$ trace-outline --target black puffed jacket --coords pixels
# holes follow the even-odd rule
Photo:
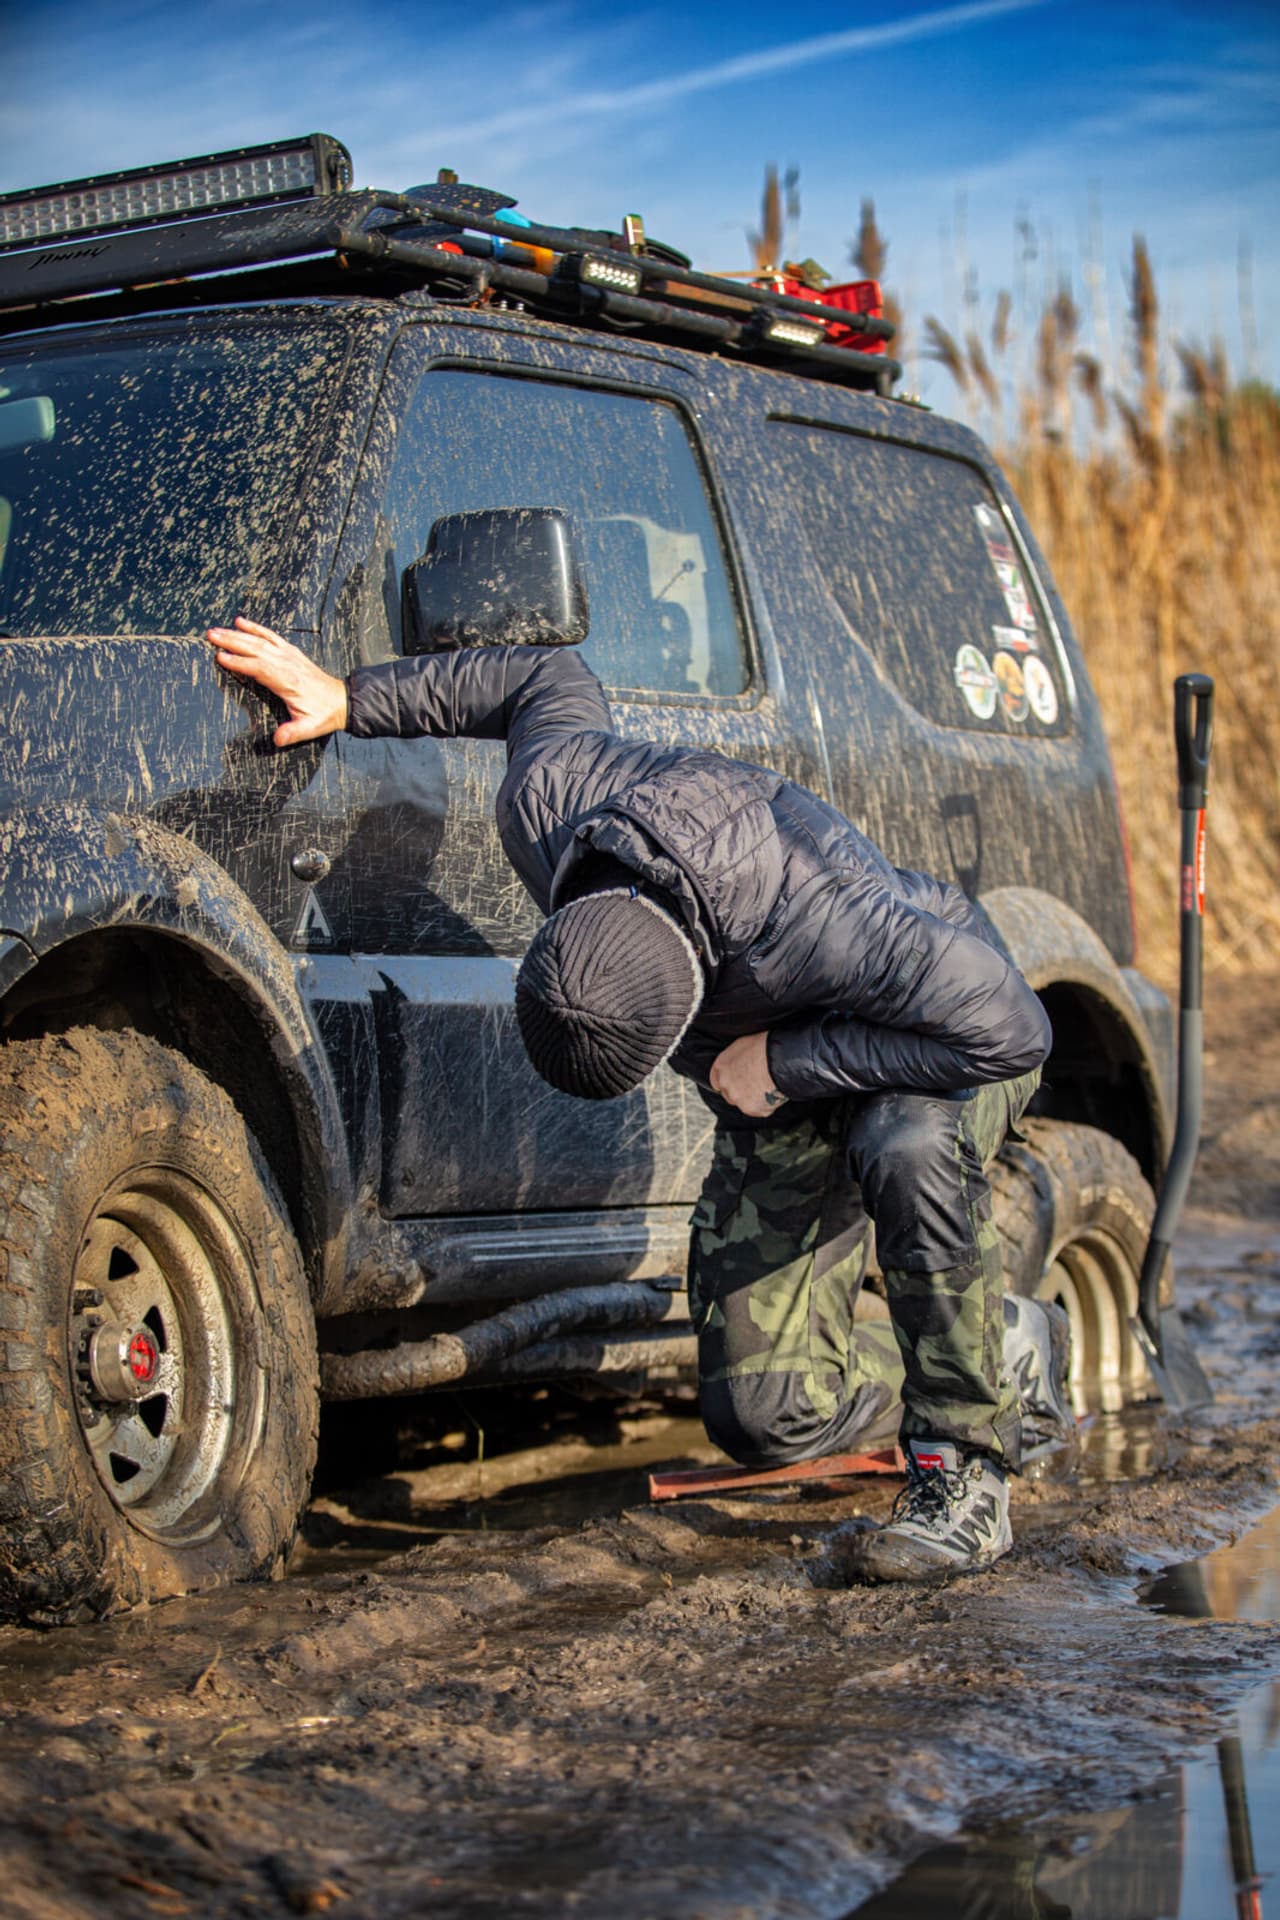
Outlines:
[[[623,740],[612,731],[609,707],[598,681],[577,653],[518,645],[422,655],[359,669],[349,677],[349,732],[360,737],[474,737],[506,740],[509,766],[497,798],[497,823],[505,852],[540,909],[550,913],[574,895],[584,863],[607,855],[674,899],[706,967],[707,995],[670,1064],[706,1089],[715,1056],[737,1036],[769,1029],[769,1065],[777,1088],[795,1101],[885,1089],[945,1093],[1018,1075],[1041,1065],[1051,1042],[1047,1016],[984,918],[955,886],[893,867],[880,850],[829,804],[776,773],[698,749]]]

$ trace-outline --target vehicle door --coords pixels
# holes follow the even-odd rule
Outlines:
[[[246,894],[282,943],[305,944],[308,924],[323,924],[333,946],[345,939],[343,904],[337,886],[312,891],[293,863],[341,844],[345,807],[331,772],[335,758],[318,742],[284,755],[270,749],[262,701],[254,690],[215,669],[204,630],[245,610],[281,625],[314,648],[297,595],[316,541],[313,472],[342,397],[354,389],[349,330],[324,311],[267,311],[166,315],[17,336],[0,350],[0,622],[4,709],[14,718],[0,758],[0,806],[26,811],[75,807],[150,820],[197,843]],[[112,875],[91,865],[49,891],[66,895],[65,919],[94,914]]]
[[[585,558],[592,615],[585,655],[611,691],[619,732],[714,747],[822,784],[807,700],[784,698],[769,665],[771,641],[751,624],[734,536],[716,486],[713,434],[699,415],[700,383],[651,349],[594,345],[473,322],[408,327],[394,349],[333,592],[332,619],[349,626],[352,651],[366,661],[392,657],[402,649],[401,580],[442,515],[487,508],[550,505],[573,517]],[[351,822],[346,864],[355,946],[375,1001],[382,1144],[381,1207],[392,1215],[685,1203],[697,1196],[710,1122],[699,1098],[665,1069],[631,1097],[610,1103],[581,1103],[550,1091],[528,1067],[513,1019],[513,975],[540,917],[501,853],[493,801],[506,766],[501,742],[342,740]]]

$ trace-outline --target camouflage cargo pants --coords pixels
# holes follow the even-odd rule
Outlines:
[[[895,1092],[856,1096],[759,1125],[749,1121],[717,1127],[712,1165],[693,1216],[689,1270],[690,1308],[699,1343],[700,1405],[710,1438],[743,1464],[768,1464],[816,1457],[893,1435],[930,1435],[982,1447],[1017,1467],[1019,1421],[1016,1395],[1003,1366],[1002,1271],[986,1169],[1033,1096],[1039,1073],[946,1098]],[[867,1262],[873,1222],[891,1320],[854,1322],[854,1307]]]

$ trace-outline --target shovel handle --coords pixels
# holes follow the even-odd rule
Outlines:
[[[1202,1006],[1202,933],[1205,902],[1205,809],[1212,738],[1214,681],[1204,673],[1187,673],[1175,680],[1174,734],[1177,757],[1181,822],[1180,946],[1180,1010],[1184,1016]],[[1180,1082],[1199,1075],[1191,1057],[1199,1052],[1200,1036],[1180,1035]],[[1195,1131],[1198,1138],[1199,1116],[1196,1112]]]
[[[1179,779],[1179,805],[1181,809],[1200,810],[1205,804],[1212,735],[1214,683],[1210,676],[1202,673],[1187,673],[1175,679],[1175,706],[1174,727]]]
[[[1199,1142],[1203,1093],[1202,944],[1204,901],[1204,812],[1212,735],[1213,679],[1203,673],[1188,673],[1175,680],[1174,733],[1177,753],[1181,823],[1181,867],[1178,1092],[1175,1132],[1139,1282],[1139,1316],[1159,1349],[1160,1283],[1191,1178]]]

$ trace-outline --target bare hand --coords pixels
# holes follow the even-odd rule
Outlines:
[[[786,1102],[784,1097],[773,1084],[767,1057],[767,1032],[739,1037],[720,1053],[712,1066],[710,1078],[712,1089],[731,1105],[749,1117],[765,1118]]]
[[[273,742],[279,748],[322,737],[345,728],[349,716],[346,683],[324,671],[299,649],[271,630],[238,616],[233,628],[210,628],[205,637],[216,650],[217,664],[256,682],[283,701],[291,718],[275,729]]]

